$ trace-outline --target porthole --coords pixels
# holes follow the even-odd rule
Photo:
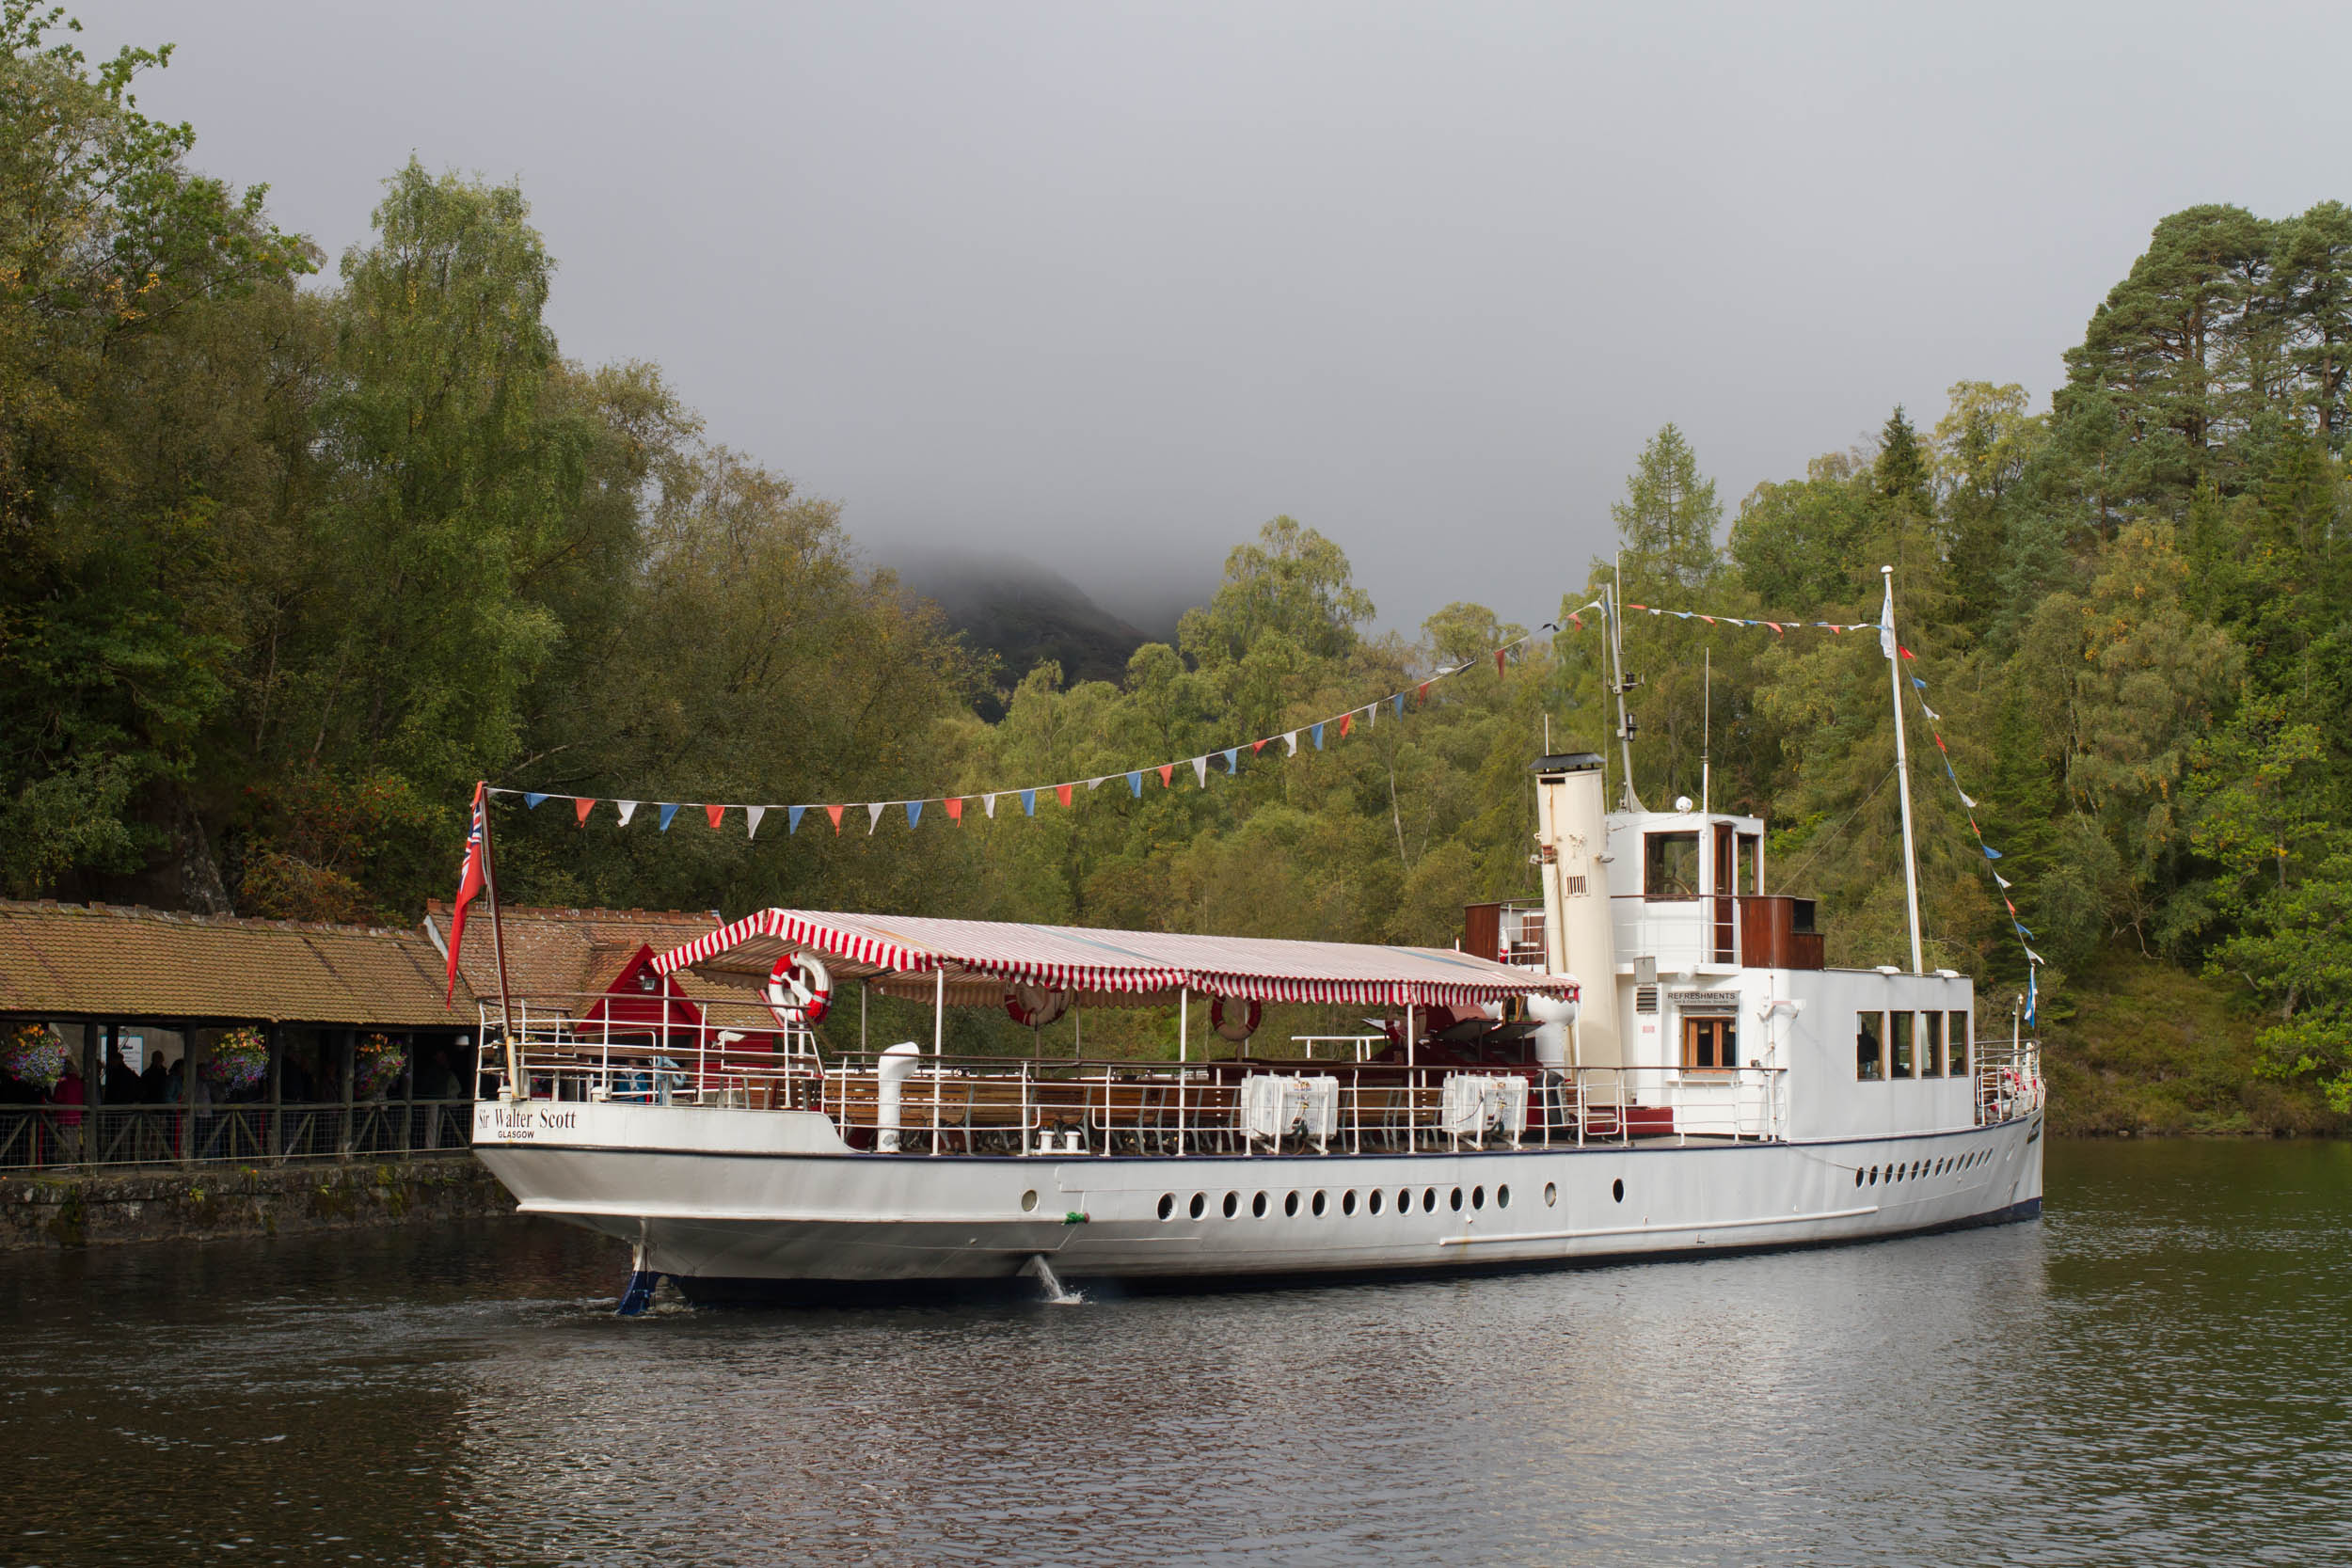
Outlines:
[[[1875,1186],[1879,1180],[1879,1168],[1875,1166],[1869,1168],[1868,1175],[1868,1184]]]
[[[1463,1209],[1464,1197],[1463,1190],[1457,1186],[1451,1190],[1450,1198],[1450,1206],[1452,1210],[1458,1212]]]
[[[1286,1194],[1283,1208],[1286,1217],[1295,1217],[1299,1209],[1299,1194],[1295,1190]]]
[[[1485,1189],[1481,1186],[1474,1186],[1471,1191],[1470,1199],[1472,1210],[1482,1210],[1485,1206]]]
[[[1269,1206],[1267,1194],[1262,1191],[1255,1195],[1252,1203],[1253,1217],[1263,1218],[1267,1214]]]
[[[1342,1200],[1342,1212],[1343,1215],[1354,1215],[1357,1206],[1357,1195],[1351,1188],[1343,1193]]]
[[[1424,1212],[1434,1212],[1438,1203],[1438,1194],[1435,1187],[1425,1189],[1422,1198],[1422,1208]]]
[[[1021,1200],[1021,1208],[1024,1212],[1035,1212],[1038,1204],[1038,1195],[1035,1190],[1025,1191]]]
[[[1172,1194],[1163,1196],[1157,1204],[1157,1213],[1160,1220],[1167,1221],[1172,1219],[1175,1210],[1176,1201]]]
[[[1313,1194],[1311,1203],[1311,1213],[1316,1217],[1321,1217],[1327,1212],[1327,1196],[1325,1192],[1318,1190]]]
[[[1235,1217],[1238,1211],[1238,1194],[1230,1191],[1224,1197],[1222,1205],[1223,1216],[1229,1219]]]
[[[1367,1200],[1370,1214],[1377,1215],[1382,1212],[1384,1202],[1384,1192],[1379,1189],[1374,1189],[1369,1193]]]
[[[1205,1194],[1196,1193],[1191,1198],[1189,1206],[1189,1216],[1195,1220],[1203,1218],[1206,1207]]]
[[[1498,1209],[1508,1208],[1510,1200],[1510,1190],[1507,1184],[1500,1184],[1496,1193],[1496,1202]]]
[[[1547,1182],[1545,1189],[1545,1202],[1548,1207],[1557,1206],[1557,1186],[1555,1182]]]
[[[1413,1206],[1413,1196],[1409,1189],[1400,1189],[1396,1202],[1397,1211],[1401,1213],[1410,1212]]]
[[[1854,1174],[1854,1185],[1858,1188],[1864,1184],[1865,1173],[1862,1167],[1856,1167]]]
[[[1620,1179],[1613,1181],[1612,1190],[1613,1201],[1620,1203],[1624,1200],[1625,1191],[1624,1181]]]

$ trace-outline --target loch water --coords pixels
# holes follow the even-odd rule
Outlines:
[[[2309,1143],[2055,1144],[2042,1221],[1837,1249],[1486,1277],[1216,1294],[829,1309],[692,1310],[671,1301],[636,1322],[611,1315],[627,1259],[611,1243],[538,1222],[11,1257],[0,1295],[0,1561],[29,1563],[2352,1563],[2352,1145]]]

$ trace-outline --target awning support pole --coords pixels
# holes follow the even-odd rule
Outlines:
[[[936,971],[934,1020],[934,1056],[942,1055],[944,1047],[945,970],[943,966]]]

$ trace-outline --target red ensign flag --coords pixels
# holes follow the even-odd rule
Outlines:
[[[478,783],[471,808],[470,825],[461,866],[460,881],[453,908],[448,952],[448,992],[444,1003],[453,999],[459,968],[459,958],[468,907],[483,892],[485,882],[485,813],[486,804],[485,784]]]

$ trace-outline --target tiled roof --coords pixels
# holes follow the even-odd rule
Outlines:
[[[514,997],[564,1007],[566,998],[603,991],[644,945],[660,954],[713,931],[721,923],[716,912],[510,906],[501,911],[508,984]],[[459,971],[477,994],[495,999],[500,990],[487,908],[478,903],[469,910]],[[429,900],[423,931],[437,945],[447,942],[449,910],[441,900]],[[683,988],[691,996],[701,988],[690,979]]]
[[[445,962],[427,940],[413,931],[200,916],[136,908],[0,901],[0,1012],[136,1020],[261,1021],[410,1028],[472,1028],[478,1018],[462,980],[453,1006],[444,1006]]]

